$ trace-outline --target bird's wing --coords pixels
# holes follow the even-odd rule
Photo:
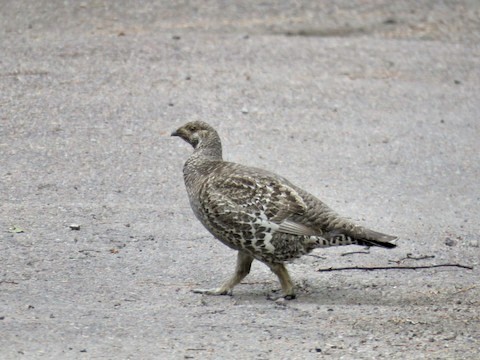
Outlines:
[[[253,176],[245,174],[237,175],[233,175],[226,177],[213,177],[205,183],[201,190],[202,206],[204,214],[211,221],[225,228],[235,229],[250,224],[256,223],[260,226],[271,227],[274,231],[298,235],[319,235],[317,231],[291,219],[298,218],[306,212],[306,204],[295,189],[273,177],[265,176]]]

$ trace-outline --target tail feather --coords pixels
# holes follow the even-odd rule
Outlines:
[[[368,229],[365,229],[365,238],[358,239],[360,245],[373,246],[377,246],[387,248],[395,248],[397,244],[391,243],[398,237],[385,234]]]
[[[369,247],[374,246],[386,248],[395,248],[397,245],[391,242],[397,239],[397,237],[377,232],[366,228],[361,236],[355,236],[347,235],[338,231],[333,231],[326,234],[325,238],[327,238],[330,245],[345,245],[354,244],[362,246],[367,246]]]
[[[358,245],[372,247],[370,246],[374,246],[386,248],[392,249],[390,248],[395,248],[397,245],[393,243],[389,242],[375,240],[361,239],[356,239],[355,242]]]

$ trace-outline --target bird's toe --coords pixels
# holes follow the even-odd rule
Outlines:
[[[195,293],[201,294],[218,296],[221,295],[232,295],[232,290],[230,289],[231,290],[220,288],[215,288],[211,289],[193,289],[192,292]]]
[[[267,299],[273,301],[293,300],[297,297],[296,296],[295,294],[279,295],[273,294],[269,294],[267,297]]]

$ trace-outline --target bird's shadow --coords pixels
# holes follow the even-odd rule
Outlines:
[[[233,294],[229,296],[238,304],[264,303],[291,304],[303,303],[304,304],[312,304],[326,306],[374,306],[378,307],[387,306],[425,306],[438,304],[439,300],[429,289],[418,288],[414,290],[401,286],[386,286],[388,285],[377,286],[370,284],[348,284],[344,287],[321,286],[311,285],[304,282],[300,284],[296,284],[296,298],[291,300],[282,300],[282,291],[271,284],[265,284],[260,287],[258,283],[254,289],[251,284],[241,284],[233,290]],[[446,299],[442,296],[442,303],[455,303],[456,299],[453,297]]]

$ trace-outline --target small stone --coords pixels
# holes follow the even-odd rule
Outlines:
[[[480,245],[479,246],[479,241],[477,239],[473,239],[472,241],[471,239],[468,245],[471,247],[475,247],[478,248]]]
[[[24,233],[24,230],[21,228],[15,225],[9,228],[9,232],[14,233]]]
[[[181,38],[181,36],[177,35],[173,35],[172,38],[174,40],[180,40]]]
[[[72,230],[76,230],[76,231],[80,230],[80,225],[78,224],[72,223],[74,224],[70,224],[69,227]]]
[[[383,23],[387,25],[392,25],[397,23],[397,21],[393,18],[388,18],[384,20]]]
[[[444,242],[446,246],[450,246],[451,247],[456,245],[455,239],[454,241],[452,238],[448,237],[446,237]]]
[[[453,334],[450,334],[444,337],[443,339],[444,341],[448,341],[455,340],[457,338],[457,334],[455,333],[451,333]]]
[[[248,114],[249,110],[247,108],[243,107],[241,110],[242,113],[244,114]]]

